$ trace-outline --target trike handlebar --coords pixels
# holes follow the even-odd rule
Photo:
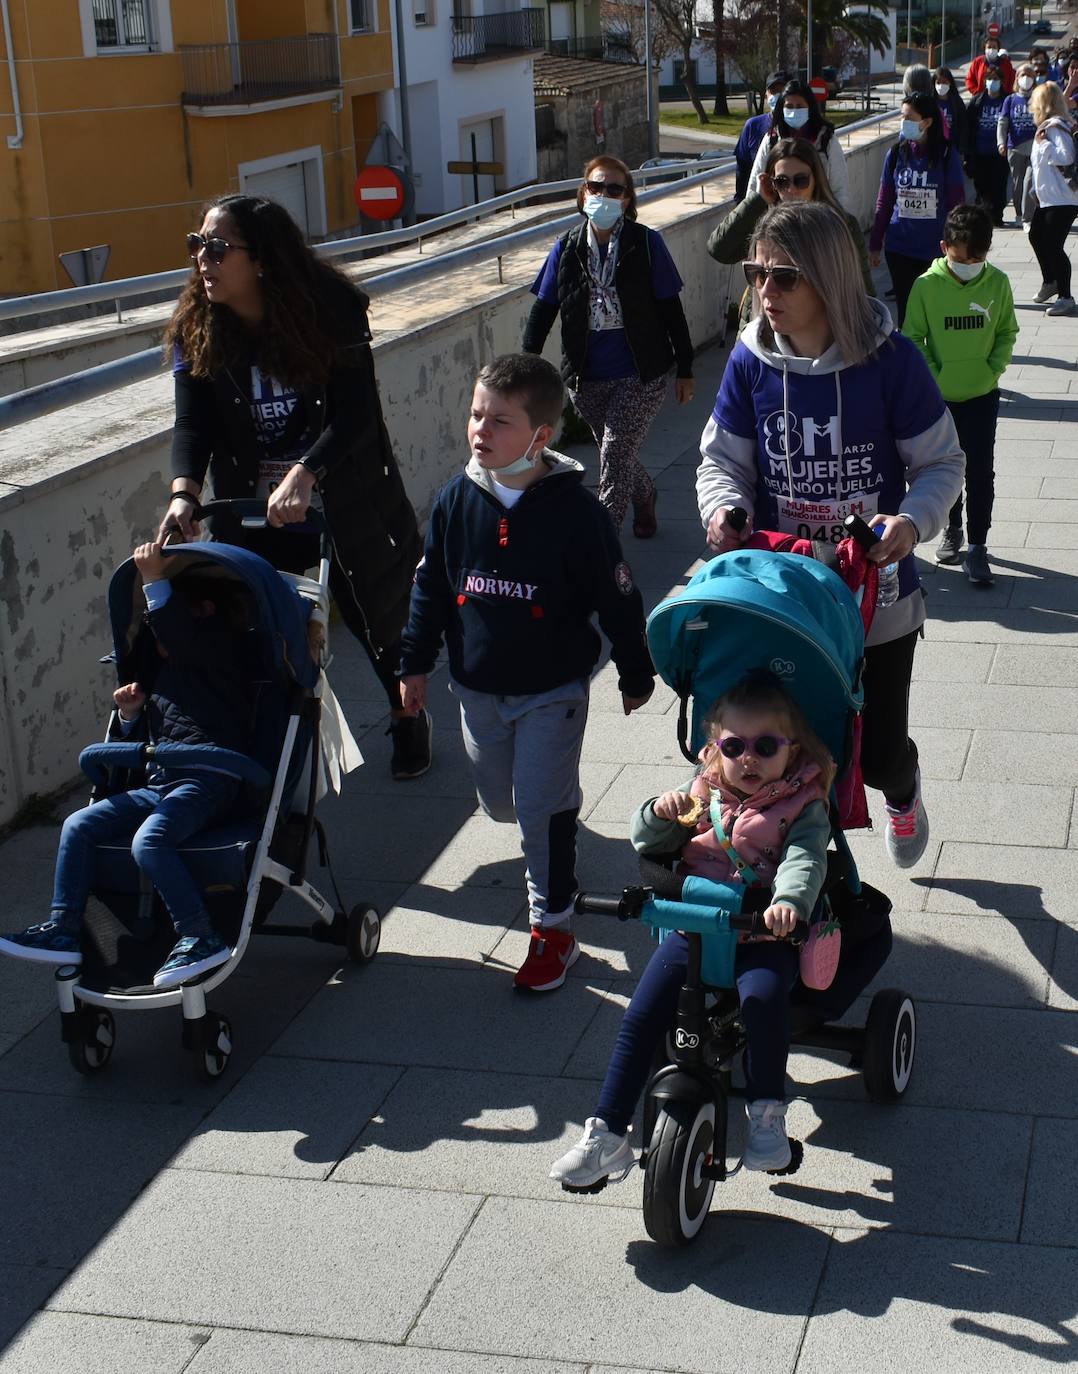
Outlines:
[[[578,914],[589,913],[612,915],[623,921],[639,918],[645,904],[655,896],[654,888],[643,886],[625,887],[620,897],[613,897],[579,893],[573,907]],[[745,907],[756,907],[729,916],[729,928],[756,937],[766,937],[771,935],[763,920],[763,912],[770,904],[770,893],[765,889],[749,889],[745,895]],[[787,938],[796,944],[802,944],[808,939],[810,931],[809,923],[799,919],[792,933]]]

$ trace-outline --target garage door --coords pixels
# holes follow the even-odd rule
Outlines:
[[[287,209],[306,236],[310,233],[306,188],[303,163],[297,162],[262,172],[244,175],[242,189],[246,194],[262,196],[277,202]]]

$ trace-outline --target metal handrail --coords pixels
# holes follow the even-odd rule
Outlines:
[[[469,221],[489,216],[528,201],[577,190],[579,177],[561,181],[521,187],[485,201],[452,211],[415,226],[330,241],[313,246],[317,255],[334,258],[412,242],[421,245],[422,239]],[[164,272],[0,300],[0,321],[23,318],[69,307],[136,297],[183,286],[191,276],[188,267]],[[712,168],[716,174],[729,170],[733,162],[731,153],[717,153],[715,157],[662,168],[633,170],[636,184],[685,176],[685,167]],[[836,136],[841,138],[896,117],[897,109],[870,116],[838,129]],[[364,283],[365,290],[378,278],[367,278]]]

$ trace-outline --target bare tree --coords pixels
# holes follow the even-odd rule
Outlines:
[[[655,7],[661,25],[668,33],[676,49],[680,51],[683,64],[683,81],[686,91],[701,124],[706,124],[710,122],[699,96],[693,69],[693,50],[697,41],[695,9],[695,0],[655,0]]]
[[[645,30],[643,5],[640,0],[601,0],[600,19],[603,33],[618,47],[631,54],[637,65],[645,65]],[[673,40],[661,24],[653,23],[651,35],[652,65],[657,69],[674,49]]]
[[[778,29],[775,9],[760,0],[735,0],[732,12],[726,17],[725,24],[728,45],[734,54],[737,65],[747,85],[750,111],[755,108],[755,98],[764,88],[767,76],[774,69]]]

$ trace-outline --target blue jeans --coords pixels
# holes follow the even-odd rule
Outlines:
[[[168,909],[178,935],[202,938],[213,930],[198,886],[176,848],[232,806],[239,792],[239,783],[233,778],[207,773],[196,777],[160,778],[155,784],[109,797],[70,815],[64,823],[57,856],[52,907],[52,918],[74,934],[81,926],[96,867],[95,846],[111,841],[130,840],[132,856],[140,869],[147,874]]]

